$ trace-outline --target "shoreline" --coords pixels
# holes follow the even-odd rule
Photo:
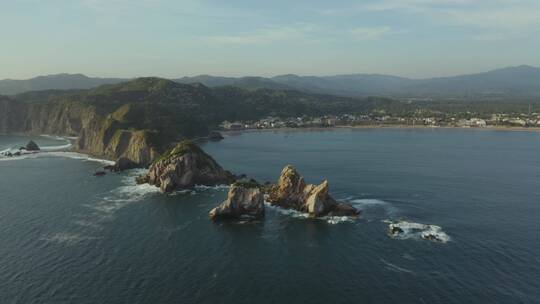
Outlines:
[[[90,161],[100,163],[106,165],[114,165],[115,161],[100,155],[97,155],[76,149],[75,145],[77,137],[56,135],[44,134],[6,133],[0,133],[0,135],[11,135],[29,137],[39,137],[52,138],[58,140],[62,140],[66,142],[66,145],[56,146],[42,146],[40,150],[30,153],[24,153],[19,156],[7,157],[0,157],[0,161],[17,160],[21,160],[29,158],[37,158],[43,156],[49,155],[51,156]]]
[[[348,129],[352,130],[357,129],[405,129],[409,130],[422,129],[422,130],[429,129],[431,130],[442,129],[471,130],[488,131],[524,132],[540,132],[540,127],[512,127],[500,126],[476,127],[465,127],[443,126],[430,126],[420,125],[416,126],[408,125],[359,125],[355,126],[341,125],[343,126],[323,127],[300,127],[296,128],[288,127],[278,128],[256,129],[230,130],[219,130],[218,132],[225,134],[255,133],[260,132],[291,132],[295,131],[299,132],[306,131],[331,131]]]

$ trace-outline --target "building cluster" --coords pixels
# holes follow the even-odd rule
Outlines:
[[[387,115],[359,114],[357,115],[349,114],[341,115],[326,115],[318,117],[311,117],[307,116],[283,118],[279,117],[268,117],[254,121],[225,121],[220,125],[221,129],[226,130],[265,129],[290,128],[308,128],[321,127],[375,125],[389,125],[434,126],[483,128],[490,126],[538,127],[540,127],[540,114],[524,115],[498,114],[494,114],[488,117],[481,117],[460,118],[449,115],[442,115],[431,117],[403,117]]]

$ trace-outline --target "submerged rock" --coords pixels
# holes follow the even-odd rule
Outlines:
[[[123,157],[121,157],[116,161],[114,165],[108,165],[103,168],[114,172],[118,172],[135,168],[139,167],[139,165],[127,158]]]
[[[163,155],[159,158],[151,165],[147,174],[137,178],[137,183],[147,183],[157,186],[164,192],[171,192],[177,189],[183,189],[190,188],[196,185],[202,185],[211,186],[223,184],[229,184],[234,181],[234,177],[230,172],[225,170],[213,159],[194,143],[190,141],[183,141],[174,148]]]
[[[430,241],[446,243],[451,238],[444,232],[440,226],[417,223],[402,221],[397,222],[389,222],[388,231],[388,235],[393,238],[400,239],[421,239]]]
[[[294,167],[288,165],[282,171],[277,185],[267,186],[268,197],[267,199],[272,205],[288,209],[293,209],[311,214],[309,216],[319,217],[327,215],[334,216],[357,216],[360,212],[352,206],[348,204],[335,201],[329,194],[329,189],[328,182],[325,181],[319,185],[306,184],[303,177],[298,173]]]
[[[40,149],[40,148],[34,141],[30,140],[27,144],[25,148],[28,151],[39,151]]]
[[[224,139],[223,135],[220,132],[216,131],[211,131],[209,134],[208,138],[213,141],[218,141]]]
[[[105,176],[106,174],[106,172],[104,171],[96,171],[94,174],[94,176],[101,177],[101,176]]]
[[[209,212],[209,215],[212,220],[225,219],[253,218],[254,219],[263,217],[265,213],[264,199],[264,195],[258,184],[251,182],[244,183],[238,182],[231,185],[227,199],[220,205]]]

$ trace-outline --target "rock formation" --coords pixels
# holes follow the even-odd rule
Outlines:
[[[26,150],[29,151],[39,151],[40,149],[39,147],[34,141],[30,140],[25,147]]]
[[[147,174],[137,178],[137,183],[147,183],[157,186],[164,192],[170,192],[176,189],[181,189],[190,188],[196,185],[205,185],[210,186],[222,184],[231,184],[234,180],[234,176],[229,172],[225,170],[207,154],[195,144],[190,141],[183,141],[173,149],[167,152],[159,158],[151,165]]]
[[[138,164],[125,157],[121,157],[116,161],[114,165],[108,165],[103,168],[114,172],[118,172],[135,168],[139,167],[138,166]]]
[[[214,141],[219,141],[225,138],[223,136],[220,132],[216,131],[211,131],[208,136],[208,139]]]
[[[249,182],[246,183],[242,182],[237,182],[232,184],[229,190],[227,199],[220,205],[209,212],[209,215],[212,220],[224,219],[257,218],[263,217],[265,213],[264,199],[264,195],[257,183]]]
[[[267,188],[268,195],[267,199],[272,205],[288,209],[294,209],[299,211],[308,213],[314,217],[318,217],[327,215],[334,216],[355,216],[359,214],[358,210],[348,204],[337,202],[329,195],[329,189],[328,182],[325,181],[319,185],[306,184],[303,177],[297,172],[295,168],[289,165],[283,169],[277,185],[273,185]]]

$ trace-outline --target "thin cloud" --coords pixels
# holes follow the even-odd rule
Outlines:
[[[391,31],[391,27],[387,26],[380,26],[378,27],[360,27],[350,30],[350,34],[356,39],[361,40],[370,40],[377,39]]]
[[[203,40],[209,43],[218,44],[241,45],[265,45],[277,42],[290,41],[306,41],[309,36],[315,29],[311,26],[284,26],[282,27],[266,28],[244,33],[229,35],[219,35],[204,37]]]
[[[478,37],[488,38],[484,40],[500,40],[509,37],[517,37],[530,36],[538,33],[540,26],[540,1],[536,0],[376,0],[372,0],[348,7],[332,8],[319,11],[319,13],[328,16],[368,16],[373,14],[390,13],[396,15],[414,15],[436,26],[448,26],[473,30],[492,31]]]

